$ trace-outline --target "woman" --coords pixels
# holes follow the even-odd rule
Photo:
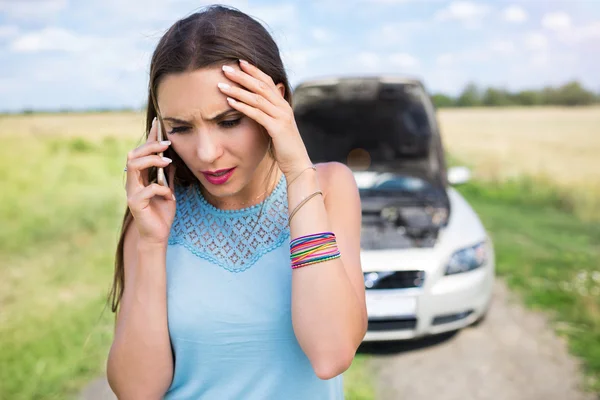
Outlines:
[[[116,320],[115,336],[106,364],[110,386],[120,399],[343,399],[342,374],[350,365],[367,325],[363,278],[359,259],[361,211],[358,190],[351,171],[341,163],[325,163],[313,166],[294,121],[289,85],[276,44],[261,24],[235,9],[214,5],[175,23],[160,40],[151,60],[146,143],[127,154],[127,209],[118,248],[112,299]],[[157,167],[166,168],[168,187],[156,184]],[[158,125],[163,126],[169,142],[157,142]]]

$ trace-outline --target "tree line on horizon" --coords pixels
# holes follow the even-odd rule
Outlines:
[[[474,83],[468,83],[460,94],[454,97],[443,93],[437,93],[429,94],[436,108],[467,107],[524,106],[543,106],[547,105],[562,106],[582,106],[600,103],[600,93],[595,93],[585,88],[577,81],[572,81],[558,87],[552,87],[548,86],[538,90],[524,90],[512,92],[502,88],[489,87],[485,88],[480,87]],[[145,104],[139,108],[127,106],[121,107],[86,108],[76,109],[70,108],[44,109],[26,108],[20,111],[9,112],[0,110],[0,114],[76,113],[135,112],[143,112],[146,108]]]
[[[502,88],[493,88],[495,87],[482,88],[473,83],[468,83],[459,95],[454,97],[441,93],[435,93],[430,96],[436,108],[461,107],[484,107],[507,106],[541,106],[545,105],[566,106],[577,106],[590,105],[596,103],[600,103],[600,93],[597,94],[583,87],[579,81],[572,81],[558,87],[545,87],[539,90],[525,90],[512,92]]]

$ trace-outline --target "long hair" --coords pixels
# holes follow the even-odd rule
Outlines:
[[[219,67],[243,58],[256,66],[272,78],[275,84],[283,83],[285,90],[284,98],[291,105],[292,101],[291,90],[278,47],[269,33],[262,24],[248,15],[232,7],[212,5],[176,22],[169,28],[159,41],[151,59],[146,117],[146,136],[150,130],[153,119],[157,117],[158,123],[163,124],[156,96],[158,86],[163,78],[170,74],[188,72],[204,68]],[[128,207],[125,211],[116,252],[113,283],[108,298],[113,314],[118,308],[124,291],[124,258],[123,254],[125,233],[134,219]],[[163,152],[165,156],[171,158],[176,169],[175,184],[185,186],[192,184],[201,184],[173,149],[170,147]],[[149,182],[156,182],[157,168],[152,166],[149,170]],[[275,161],[275,152],[270,140],[268,153]],[[276,165],[274,160],[269,173],[271,175]]]

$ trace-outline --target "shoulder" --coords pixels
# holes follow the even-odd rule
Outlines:
[[[325,199],[331,195],[331,197],[336,197],[341,193],[358,192],[356,182],[352,170],[344,164],[339,162],[316,163],[318,180]]]

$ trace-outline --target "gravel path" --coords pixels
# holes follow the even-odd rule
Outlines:
[[[377,399],[384,400],[488,400],[594,400],[600,397],[580,391],[582,378],[578,363],[568,354],[565,342],[554,334],[541,314],[526,310],[507,289],[501,280],[497,278],[492,306],[485,321],[477,327],[468,328],[453,334],[410,342],[394,342],[390,344],[364,344],[358,351],[374,355],[371,364],[377,376]]]
[[[363,344],[358,351],[374,355],[370,363],[377,378],[377,400],[569,400],[600,400],[600,396],[584,393],[579,389],[581,377],[578,363],[568,354],[565,342],[552,333],[543,315],[525,309],[506,288],[501,280],[497,278],[492,306],[487,318],[480,326],[463,330],[455,334],[408,342]],[[81,400],[116,400],[106,383],[105,379],[101,378],[91,383],[82,393]]]

